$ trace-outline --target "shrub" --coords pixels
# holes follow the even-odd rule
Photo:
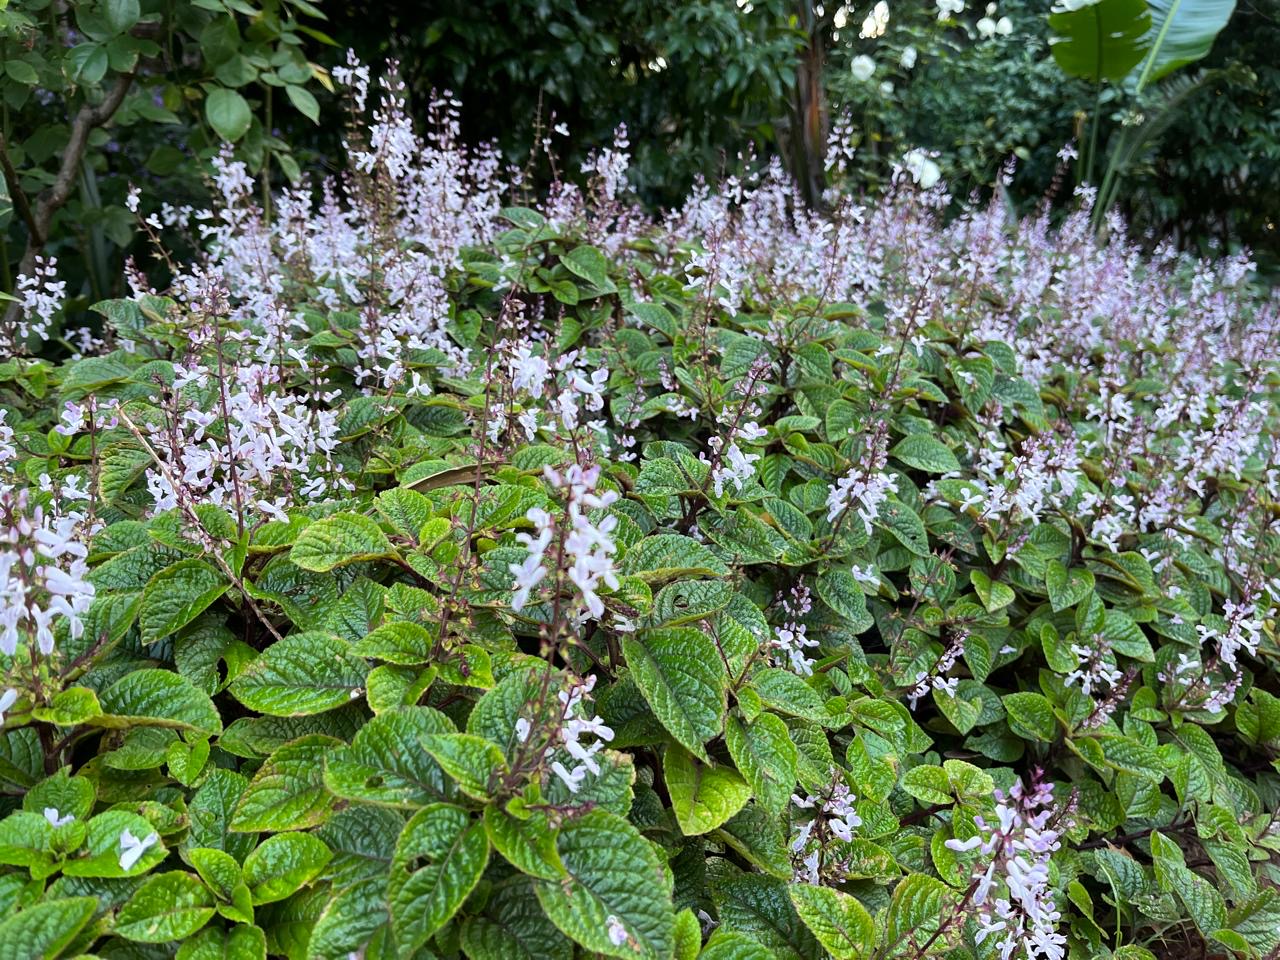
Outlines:
[[[1278,507],[1276,356],[1280,303],[1250,290],[1248,261],[1140,257],[1114,221],[1108,246],[1093,245],[1088,199],[1059,229],[977,208],[942,226],[943,186],[917,191],[903,175],[874,208],[843,201],[825,219],[803,212],[778,170],[694,193],[682,207],[650,220],[629,203],[623,150],[595,155],[588,190],[558,184],[536,207],[511,205],[524,189],[487,148],[465,148],[448,102],[425,140],[414,138],[393,82],[373,96],[363,66],[342,71],[355,112],[347,177],[278,196],[268,220],[241,163],[220,163],[218,204],[196,220],[210,251],[158,293],[136,272],[132,299],[104,302],[101,348],[62,366],[17,357],[3,364],[3,581],[0,896],[4,955],[311,957],[1064,957],[1271,953],[1280,945],[1280,705],[1275,694]]]

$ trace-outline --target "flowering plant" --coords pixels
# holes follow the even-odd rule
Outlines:
[[[1280,594],[1280,465],[1277,461],[1280,301],[1252,290],[1249,261],[1143,256],[1114,221],[1107,246],[1094,245],[1087,192],[1062,226],[978,208],[944,224],[945,184],[918,187],[907,170],[874,208],[841,198],[824,217],[805,212],[777,170],[699,190],[656,220],[629,202],[624,139],[589,161],[585,188],[559,181],[538,201],[491,150],[461,144],[456,103],[440,98],[428,136],[413,132],[397,85],[354,63],[336,74],[350,97],[349,175],[277,197],[268,218],[239,163],[219,163],[217,202],[189,222],[208,250],[159,292],[135,269],[133,298],[100,304],[102,343],[61,365],[17,356],[0,365],[0,672],[0,949],[22,957],[151,955],[316,958],[511,957],[808,958],[1268,956],[1280,947],[1280,709],[1275,605]]]

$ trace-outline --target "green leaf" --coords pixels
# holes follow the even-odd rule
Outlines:
[[[39,81],[39,76],[36,70],[24,60],[9,57],[4,64],[5,72],[16,82],[29,86],[35,86]]]
[[[907,771],[902,778],[902,789],[925,805],[952,803],[950,779],[942,768],[926,764],[922,764]]]
[[[129,900],[122,906],[114,920],[114,932],[128,940],[145,943],[167,943],[189,937],[206,924],[215,913],[213,897],[200,879],[181,870],[149,876]]]
[[[313,880],[331,860],[332,854],[327,845],[315,836],[294,832],[274,835],[268,838],[244,860],[244,882],[248,885],[254,905],[283,900]]]
[[[529,876],[549,880],[556,880],[567,875],[556,846],[556,834],[546,813],[525,811],[524,820],[512,815],[491,804],[484,809],[484,822],[491,844],[507,861]]]
[[[744,775],[760,805],[778,816],[785,809],[796,784],[797,751],[784,722],[774,714],[764,712],[749,723],[730,716],[726,719],[725,734],[726,744],[737,768]]]
[[[856,960],[870,955],[875,945],[875,923],[865,907],[855,898],[845,893],[826,887],[794,883],[789,886],[789,895],[801,919],[834,960]]]
[[[985,574],[978,570],[972,570],[970,574],[970,580],[988,613],[994,613],[1013,602],[1017,598],[1014,590],[1006,584],[998,581],[993,581]]]
[[[647,582],[661,582],[682,577],[709,576],[728,576],[729,568],[705,546],[690,538],[676,534],[661,534],[647,537],[628,550],[622,561],[621,573],[640,577]]]
[[[234,90],[218,87],[209,92],[205,107],[205,115],[208,122],[213,129],[223,140],[234,143],[244,136],[252,122],[252,113],[248,104],[244,97]]]
[[[1053,611],[1058,612],[1073,606],[1092,593],[1095,585],[1094,575],[1089,571],[1082,568],[1073,568],[1069,570],[1059,561],[1053,560],[1048,563],[1045,576],[1045,582]]]
[[[348,645],[334,636],[320,632],[305,632],[291,635],[273,644],[247,665],[231,684],[230,691],[246,707],[271,716],[302,716],[333,710],[360,696],[368,671],[364,661],[352,653]]]
[[[1165,774],[1165,767],[1155,749],[1129,737],[1119,736],[1113,736],[1102,739],[1103,752],[1109,765],[1117,769],[1140,776],[1157,784],[1164,780]]]
[[[951,449],[929,433],[920,432],[907,435],[890,450],[890,455],[909,466],[929,473],[947,473],[961,470],[960,465]]]
[[[734,593],[732,585],[723,581],[679,581],[664,586],[654,599],[653,608],[644,622],[645,626],[672,626],[707,619],[728,605]]]
[[[952,893],[940,880],[920,874],[911,874],[898,883],[893,892],[886,918],[886,937],[890,948],[886,955],[905,953],[909,955],[930,940],[936,932],[953,898]]]
[[[577,247],[560,257],[560,262],[573,274],[588,281],[598,293],[614,293],[617,288],[609,277],[608,271],[609,261],[602,252],[593,246],[583,245]]]
[[[265,934],[260,928],[242,923],[228,929],[207,928],[199,932],[196,936],[182,944],[177,953],[176,960],[266,960],[267,955]]]
[[[182,675],[161,669],[144,669],[128,673],[98,696],[103,715],[89,718],[86,722],[93,726],[112,728],[125,728],[137,726],[155,726],[197,731],[210,736],[220,733],[222,729],[221,719],[211,699]]]
[[[1137,88],[1140,92],[1148,83],[1154,82],[1185,65],[1201,59],[1208,55],[1217,36],[1227,24],[1235,9],[1236,0],[1148,0],[1151,17],[1151,29],[1146,39],[1150,47],[1138,79]]]
[[[323,572],[355,562],[396,557],[396,553],[389,540],[375,521],[364,515],[352,513],[339,513],[309,525],[300,535],[290,551],[290,560],[301,568],[317,572]]]
[[[736,771],[725,765],[712,766],[699,763],[686,751],[675,745],[668,745],[663,756],[663,771],[673,810],[682,831],[686,836],[702,835],[721,826],[743,808],[751,795],[751,789]]]
[[[679,743],[704,762],[710,762],[703,744],[720,734],[727,705],[727,677],[723,662],[713,640],[700,630],[688,628],[646,630],[636,635],[625,635],[622,641],[623,651],[635,682],[657,718]]]
[[[286,94],[295,108],[314,123],[319,123],[319,105],[314,95],[304,87],[296,84],[290,84],[286,86]]]
[[[297,739],[277,749],[258,770],[238,803],[230,820],[230,829],[237,832],[278,831],[309,828],[325,821],[332,810],[335,801],[325,788],[323,781],[324,757],[342,742],[319,734]]]
[[[406,824],[397,843],[392,868],[392,882],[388,891],[392,924],[403,955],[410,955],[419,948],[456,913],[479,880],[488,861],[489,845],[484,826],[459,807],[443,804],[434,804],[423,809]],[[424,865],[414,868],[422,860]]]
[[[103,15],[107,25],[113,33],[119,34],[130,30],[137,22],[141,14],[139,0],[105,0],[101,7]]]
[[[243,870],[234,857],[222,850],[213,848],[197,847],[186,850],[185,856],[211,891],[221,898],[227,900],[231,899],[235,890],[243,883]]]
[[[200,559],[187,559],[174,564],[155,574],[148,582],[143,592],[139,621],[143,643],[154,643],[176,632],[204,611],[228,589],[229,584],[221,573],[211,565]]]
[[[1164,890],[1175,894],[1181,900],[1202,934],[1208,935],[1227,925],[1227,912],[1221,895],[1213,884],[1186,867],[1182,852],[1178,845],[1157,831],[1150,835],[1153,866],[1157,882]]]
[[[865,596],[861,588],[850,572],[841,569],[832,569],[818,578],[815,585],[818,597],[844,620],[843,626],[853,633],[861,633],[869,629],[874,625],[874,621],[867,609]]]
[[[73,897],[43,900],[8,916],[0,924],[0,960],[52,960],[73,940],[93,915],[99,903],[96,897]]]
[[[426,663],[432,659],[433,640],[430,633],[421,625],[407,621],[393,621],[379,627],[351,646],[350,651],[357,656],[400,665],[414,665]]]
[[[398,808],[417,809],[428,803],[454,798],[439,764],[421,748],[420,738],[426,735],[454,732],[454,726],[445,716],[432,708],[411,706],[386,712],[365,723],[356,734],[350,746],[336,749],[326,755],[324,761],[324,782],[329,791],[344,799]]]
[[[1009,726],[1013,732],[1024,739],[1049,742],[1054,739],[1057,731],[1057,723],[1051,704],[1044,696],[1031,692],[1021,692],[1005,695],[1001,699],[1006,712]]]
[[[602,810],[595,810],[564,822],[557,845],[570,879],[559,881],[538,881],[535,890],[546,914],[560,930],[588,950],[614,957],[665,958],[671,956],[674,916],[669,883],[654,849],[627,820]],[[615,917],[627,931],[627,941],[620,945],[611,942],[608,917]]]
[[[1103,80],[1120,81],[1142,60],[1148,45],[1147,37],[1151,24],[1151,17],[1146,0],[1096,0],[1074,10],[1052,13],[1048,21],[1054,35],[1050,40],[1052,57],[1067,74],[1099,83]]]
[[[774,960],[805,960],[819,955],[818,944],[797,914],[788,893],[788,884],[774,877],[752,874],[740,874],[714,883],[711,891],[721,924],[720,931],[744,934],[768,948]]]
[[[70,727],[85,723],[102,715],[103,711],[94,690],[84,687],[71,687],[56,694],[47,707],[38,706],[33,708],[32,715],[35,719],[56,725]]]
[[[913,554],[923,557],[931,556],[925,527],[918,514],[909,507],[894,499],[887,499],[879,505],[877,522],[882,526],[904,547]]]
[[[457,784],[460,790],[468,796],[483,802],[488,800],[508,767],[500,749],[490,741],[471,734],[447,733],[421,736],[419,740],[422,747]]]

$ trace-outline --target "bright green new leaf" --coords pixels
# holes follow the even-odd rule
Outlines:
[[[309,834],[294,832],[270,836],[247,857],[244,863],[244,882],[248,885],[255,905],[284,899],[314,879],[330,861],[333,854],[321,840]]]
[[[663,773],[677,821],[685,835],[690,836],[704,834],[719,827],[741,810],[751,795],[751,789],[738,772],[723,764],[711,766],[698,762],[686,751],[676,745],[668,745],[663,756]]]
[[[120,909],[114,920],[114,931],[125,939],[145,943],[167,943],[189,937],[207,923],[215,913],[213,897],[202,881],[194,875],[179,870],[150,876]]]

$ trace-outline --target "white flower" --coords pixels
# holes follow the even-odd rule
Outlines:
[[[916,63],[918,58],[918,51],[914,46],[908,45],[902,51],[899,62],[901,67],[905,70],[912,70]]]
[[[545,358],[533,354],[528,344],[522,344],[516,347],[508,361],[508,368],[512,381],[513,388],[526,390],[533,398],[540,398],[543,394],[544,386],[550,373],[550,368]]]
[[[889,21],[890,14],[888,4],[883,0],[879,0],[863,22],[860,33],[861,39],[871,39],[878,38],[884,35]]]
[[[995,31],[997,35],[1003,36],[1007,36],[1011,34],[1013,29],[1012,23],[1009,17],[1005,16],[1001,16],[997,21],[995,25]]]
[[[994,37],[996,30],[996,26],[995,21],[990,18],[984,16],[977,21],[976,26],[978,32],[982,37],[987,38]]]
[[[18,694],[15,689],[9,688],[0,695],[0,724],[3,724],[5,712],[15,703],[18,698]]]
[[[866,82],[875,74],[876,65],[873,59],[866,55],[860,55],[852,59],[851,66],[851,72],[854,78],[861,82]]]
[[[939,167],[924,150],[917,148],[908,152],[903,159],[903,165],[914,181],[926,190],[937,184],[941,177],[941,172]]]
[[[76,817],[72,814],[61,815],[57,809],[52,807],[46,807],[43,811],[44,818],[54,827],[58,828],[75,821]]]
[[[121,869],[127,871],[132,869],[148,849],[156,845],[159,841],[158,833],[152,832],[142,839],[135,837],[130,830],[126,828],[119,838],[120,848],[119,865]]]
[[[629,936],[625,927],[615,915],[609,915],[607,919],[608,931],[608,935],[611,943],[615,946],[620,946],[626,943]]]
[[[936,0],[937,13],[937,19],[940,21],[959,15],[965,8],[965,4],[964,0]]]
[[[895,92],[895,85],[890,81],[886,80],[881,82],[879,86],[879,91],[882,97],[888,98]]]

